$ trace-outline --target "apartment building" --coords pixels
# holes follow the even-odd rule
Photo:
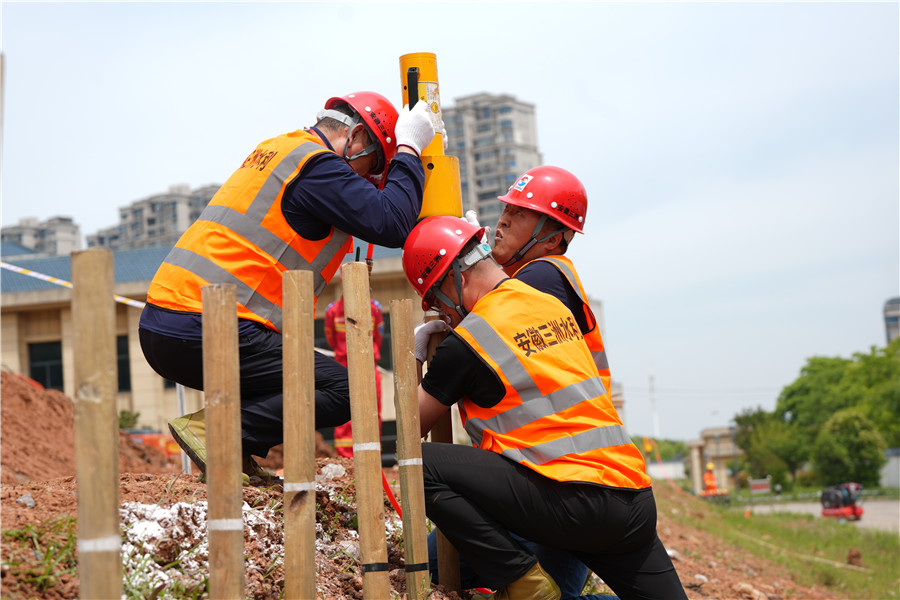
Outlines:
[[[504,194],[521,173],[542,163],[542,157],[538,149],[535,105],[518,100],[512,95],[480,93],[455,99],[455,106],[441,107],[449,144],[447,154],[455,156],[459,159],[460,179],[463,210],[476,209],[480,222],[493,226],[503,210],[497,197]]]
[[[53,256],[66,255],[74,251],[80,250],[82,246],[80,227],[74,223],[72,217],[55,216],[44,221],[31,217],[20,219],[17,224],[0,229],[0,237],[3,243],[17,244],[37,254],[44,254]]]
[[[111,249],[146,248],[157,246],[173,247],[179,238],[196,219],[209,202],[220,186],[210,185],[191,190],[188,185],[172,185],[167,192],[136,201],[119,209],[119,224],[99,231],[95,234],[87,236],[87,247],[103,247]]]

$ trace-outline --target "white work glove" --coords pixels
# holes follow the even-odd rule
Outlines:
[[[406,107],[400,112],[395,129],[395,134],[398,146],[406,146],[412,149],[421,156],[422,150],[430,144],[435,134],[434,127],[428,114],[428,106],[426,102],[418,101],[411,111]]]
[[[446,129],[442,118],[441,121],[441,132],[443,144],[443,150],[446,155],[449,147],[449,143]]]
[[[477,214],[475,210],[470,210],[465,213],[465,219],[468,223],[477,228],[481,226],[477,218]],[[481,240],[482,243],[490,244],[491,239],[490,234],[491,229],[489,226],[485,226],[484,230],[484,234]]]
[[[450,326],[442,318],[430,321],[421,323],[415,327],[414,331],[416,360],[420,362],[424,363],[427,357],[429,339],[432,334],[444,332],[450,330]]]

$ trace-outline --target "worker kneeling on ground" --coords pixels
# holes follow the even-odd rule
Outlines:
[[[142,350],[151,367],[163,377],[192,388],[203,389],[201,288],[208,284],[234,283],[237,288],[243,466],[245,484],[253,475],[267,480],[273,476],[259,467],[250,455],[265,457],[270,448],[283,442],[282,275],[287,270],[312,270],[316,297],[324,290],[353,244],[353,237],[388,247],[401,247],[414,225],[422,205],[424,173],[419,154],[433,139],[434,131],[424,103],[400,114],[386,98],[373,92],[362,92],[328,100],[315,126],[274,137],[259,144],[218,191],[193,225],[182,236],[152,279],[139,327]],[[349,387],[346,368],[318,351],[315,355],[315,428],[341,425],[350,419]],[[171,421],[168,426],[176,441],[204,473],[206,465],[205,415],[203,410]]]
[[[418,391],[422,435],[455,403],[460,402],[460,412],[473,446],[425,443],[422,448],[426,512],[488,586],[498,590],[498,598],[547,600],[559,598],[559,589],[530,551],[510,536],[509,532],[545,545],[570,551],[603,579],[621,598],[686,598],[674,567],[656,533],[656,505],[641,455],[624,430],[573,315],[560,301],[506,275],[490,256],[491,248],[481,240],[484,230],[455,217],[430,217],[418,224],[403,247],[403,267],[408,280],[423,299],[423,309],[436,309],[448,318],[453,330],[438,348]],[[416,328],[416,361],[424,361],[429,335],[449,326],[439,319]]]
[[[599,326],[573,262],[565,255],[576,234],[583,234],[588,208],[588,199],[584,186],[574,174],[560,167],[545,165],[530,169],[522,174],[503,196],[497,198],[506,205],[496,224],[492,256],[508,275],[557,298],[570,310],[581,333],[590,350],[605,389],[610,390],[610,369]],[[543,566],[559,585],[563,600],[579,597],[589,572],[585,566],[568,552],[519,539],[538,556]],[[460,557],[460,578],[466,587],[481,587],[465,557]],[[437,582],[436,532],[432,532],[428,537],[429,563],[433,579]],[[475,211],[467,211],[465,220],[480,228]],[[485,227],[485,239],[489,239],[490,227]]]

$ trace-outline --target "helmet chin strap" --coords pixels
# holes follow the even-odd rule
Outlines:
[[[434,296],[442,301],[446,306],[453,306],[460,319],[463,319],[467,316],[468,312],[462,305],[462,295],[461,272],[458,261],[454,261],[452,267],[457,295],[459,302],[457,303],[452,300],[439,289],[435,288],[434,291]]]
[[[460,318],[463,319],[470,313],[462,306],[462,270],[460,263],[467,269],[476,263],[490,256],[492,251],[489,245],[485,243],[481,243],[480,245],[476,245],[467,255],[461,256],[452,262],[452,269],[456,291],[459,302],[455,303],[445,294],[438,288],[434,288],[434,295],[448,306],[453,306]]]
[[[360,121],[359,116],[351,117],[335,110],[330,109],[326,109],[319,112],[317,116],[319,120],[326,117],[342,123],[348,126],[347,134],[342,158],[348,163],[353,160],[377,151],[377,144],[373,143],[364,149],[351,156],[347,156],[350,145],[350,139],[354,128]]]
[[[540,238],[537,237],[549,217],[542,214],[537,223],[528,242],[519,249],[509,260],[502,264],[503,267],[509,266],[520,261],[535,244],[545,241],[554,235],[565,232],[567,228],[563,226],[559,229],[555,230]]]

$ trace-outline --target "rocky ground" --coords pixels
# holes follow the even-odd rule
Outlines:
[[[24,378],[4,372],[2,376],[2,429],[0,436],[0,506],[3,530],[0,593],[5,598],[68,599],[78,597],[78,579],[71,531],[77,531],[77,492],[74,457],[74,413],[71,400],[59,392],[40,389]],[[123,577],[127,594],[134,598],[205,598],[205,579],[208,572],[206,538],[206,486],[154,449],[135,444],[123,433],[120,439],[120,513],[123,531]],[[799,599],[824,600],[837,598],[828,590],[799,586],[783,567],[727,545],[718,537],[685,527],[672,517],[679,511],[704,511],[706,505],[663,484],[655,486],[660,500],[659,531],[691,599],[749,598],[754,600]],[[322,598],[338,600],[362,598],[356,532],[352,526],[355,513],[352,460],[329,456],[329,448],[321,446],[317,463],[317,587]],[[247,598],[278,599],[283,587],[283,534],[281,514],[282,487],[278,484],[267,487],[243,488]],[[404,598],[406,593],[400,520],[386,501],[385,522],[393,597]],[[433,600],[472,597],[470,593],[457,594],[436,586],[429,597]],[[279,467],[280,454],[276,449],[265,462],[269,467]],[[397,469],[385,471],[398,496]],[[54,572],[46,573],[49,554],[56,556]],[[602,584],[594,580],[594,589],[603,590]]]

